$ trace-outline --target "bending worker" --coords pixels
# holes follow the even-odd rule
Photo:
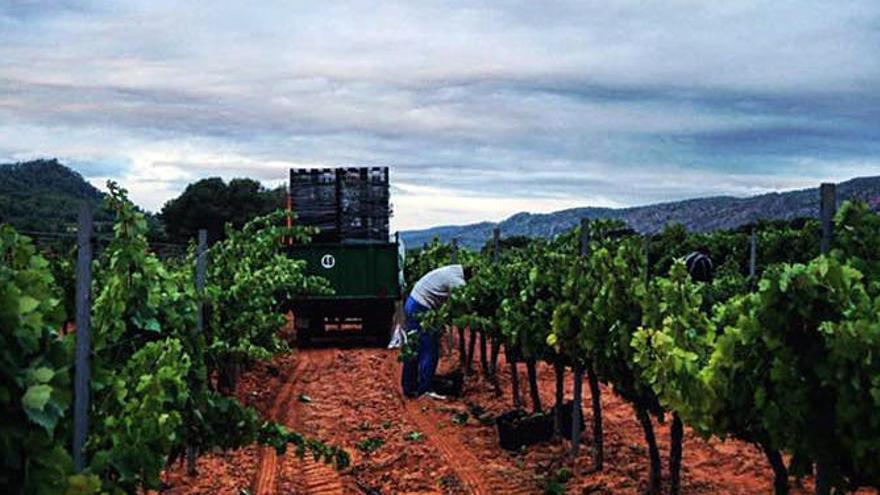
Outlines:
[[[435,398],[443,398],[430,390],[439,359],[439,351],[440,333],[429,329],[422,329],[419,320],[419,315],[426,311],[438,308],[448,299],[453,288],[465,285],[465,271],[461,265],[455,264],[438,268],[428,273],[416,282],[406,301],[404,308],[408,338],[418,338],[417,356],[404,362],[402,377],[402,385],[404,393],[407,397],[417,397],[426,394]]]

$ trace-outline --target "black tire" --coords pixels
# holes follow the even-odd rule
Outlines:
[[[296,333],[296,343],[298,348],[309,347],[311,344],[311,339],[313,332],[314,321],[315,312],[306,308],[299,308],[294,309],[295,321],[294,321]]]
[[[365,334],[371,336],[376,345],[385,346],[390,339],[393,330],[394,316],[395,311],[394,302],[382,302],[376,304],[376,308],[371,308],[364,317],[363,322],[363,329]]]

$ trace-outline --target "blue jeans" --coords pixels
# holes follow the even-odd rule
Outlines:
[[[412,298],[408,297],[404,307],[404,312],[406,319],[406,330],[409,338],[419,338],[417,356],[404,362],[401,381],[404,394],[408,397],[413,397],[421,395],[429,391],[439,361],[439,336],[429,330],[423,330],[417,316],[429,309]]]

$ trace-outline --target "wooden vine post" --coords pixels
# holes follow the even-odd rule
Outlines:
[[[476,347],[476,343],[477,337],[475,330],[469,326],[467,328],[468,332],[467,333],[469,338],[468,341],[467,351],[466,370],[467,373],[473,373],[473,360]]]
[[[453,327],[447,325],[447,333],[446,331],[447,339],[447,345],[449,352],[450,356],[452,355],[455,344],[454,345]],[[450,263],[454,264],[456,260],[457,256],[456,252],[456,242],[454,238],[451,241],[451,246]],[[422,247],[422,253],[427,249],[427,243],[424,243]]]
[[[753,226],[751,230],[749,241],[749,278],[754,280],[756,276],[757,254],[757,235],[756,228]]]
[[[587,375],[591,396],[592,424],[592,434],[593,438],[592,447],[592,468],[594,472],[602,471],[604,463],[604,440],[603,423],[601,401],[601,390],[599,387],[598,377],[591,362],[587,364]],[[586,229],[581,236],[581,255],[585,257],[589,255],[589,233]],[[580,425],[580,419],[577,422],[578,429]],[[578,408],[578,415],[582,411]]]
[[[490,376],[488,359],[487,338],[486,333],[484,328],[480,328],[478,329],[473,329],[470,331],[479,333],[479,346],[480,353],[479,357],[480,361],[480,365],[484,376]]]
[[[511,343],[506,343],[505,348],[506,360],[510,369],[513,406],[517,410],[522,409],[522,401],[517,363],[516,358],[518,357]],[[493,231],[494,245],[493,262],[497,264],[500,259],[500,229],[496,227]],[[497,345],[500,347],[500,340]]]
[[[199,229],[198,234],[197,260],[196,269],[196,278],[195,282],[198,297],[197,310],[197,322],[196,331],[198,335],[204,334],[205,312],[204,295],[205,291],[206,277],[207,245],[207,233],[206,229]]]
[[[76,314],[75,318],[76,328],[74,394],[74,423],[73,446],[74,467],[77,474],[85,468],[86,462],[84,449],[88,434],[89,418],[90,372],[89,356],[91,345],[90,325],[92,272],[92,241],[93,215],[89,206],[84,204],[79,213],[78,222],[77,245],[76,285],[75,292]]]
[[[500,384],[498,380],[497,367],[502,337],[497,333],[501,331],[497,328],[495,335],[491,342],[491,352],[489,369],[489,373],[496,395],[500,396],[501,392]],[[496,268],[500,260],[500,229],[496,226],[493,230],[493,256],[492,261]]]
[[[473,360],[476,342],[476,336],[475,329],[468,327],[467,332],[469,336],[469,343],[466,349],[465,346],[465,328],[459,328],[460,348],[464,361],[464,368],[467,373],[472,373],[473,369]],[[457,238],[453,238],[453,263],[458,263],[458,249]]]
[[[470,369],[468,362],[467,348],[465,343],[464,332],[464,327],[458,328],[458,347],[461,369]],[[458,263],[458,237],[452,237],[452,253],[450,256],[453,265]],[[452,334],[450,331],[450,343],[452,338]]]
[[[832,183],[823,183],[820,187],[820,217],[822,233],[820,248],[821,254],[826,254],[830,251],[833,238],[833,219],[836,212],[836,186]],[[831,493],[832,485],[832,475],[830,468],[828,459],[821,459],[816,462],[815,494],[820,495],[826,495]],[[829,422],[821,421],[825,423],[816,425],[819,428],[829,428]]]
[[[651,418],[646,408],[642,405],[636,404],[635,406],[637,418],[643,429],[648,450],[650,465],[649,483],[646,493],[656,494],[660,493],[662,473],[662,465]],[[651,244],[650,235],[646,235],[643,240],[644,262],[645,266],[644,281],[646,288],[651,280],[651,261],[650,252]]]
[[[574,462],[579,454],[580,442],[580,426],[582,411],[582,395],[583,373],[583,365],[577,360],[573,360],[573,366],[574,380],[572,421],[571,434],[571,457]],[[582,258],[586,258],[588,251],[589,235],[588,230],[590,225],[585,217],[580,220],[579,254]]]
[[[827,254],[830,250],[833,237],[833,221],[836,211],[836,186],[832,183],[823,183],[820,187],[820,215],[822,234],[820,249],[822,254]]]
[[[207,229],[199,229],[198,236],[195,285],[197,294],[197,298],[196,327],[192,336],[192,341],[196,342],[199,335],[204,334],[205,313],[204,304],[204,297],[206,278],[207,236]],[[187,471],[189,476],[197,476],[196,461],[199,449],[197,445],[191,444],[187,446],[186,458],[187,462]],[[201,383],[196,383],[195,386],[198,391],[205,385]]]

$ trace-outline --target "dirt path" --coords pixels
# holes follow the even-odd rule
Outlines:
[[[308,385],[318,380],[323,369],[332,361],[332,350],[300,352],[300,362],[299,379],[294,379],[285,407],[275,419],[295,431],[305,431],[309,420],[311,409],[306,406],[309,402],[301,402],[309,395]],[[282,462],[291,468],[297,483],[298,492],[319,495],[332,495],[346,493],[341,476],[336,470],[324,463],[316,460],[308,454],[302,459],[287,455]],[[287,493],[282,482],[273,478],[270,485],[276,493]]]
[[[640,494],[646,486],[648,467],[642,432],[630,406],[604,386],[602,400],[605,424],[606,470],[589,475],[589,430],[581,455],[573,466],[565,454],[567,442],[552,442],[534,446],[522,452],[509,452],[499,449],[495,427],[470,418],[460,421],[460,415],[476,406],[494,417],[510,409],[510,378],[506,372],[500,376],[505,395],[497,397],[491,385],[477,374],[466,378],[464,399],[444,401],[403,399],[399,384],[400,365],[396,360],[396,352],[381,349],[305,350],[256,366],[243,377],[239,399],[254,405],[266,418],[272,418],[305,435],[345,448],[352,456],[352,466],[341,473],[311,459],[301,460],[290,453],[277,457],[272,450],[250,447],[227,453],[212,453],[199,460],[202,471],[197,479],[186,478],[181,465],[167,472],[168,493],[187,495],[212,493],[236,495],[251,487],[254,494],[349,494],[386,495],[541,494],[560,468],[573,468],[581,474],[564,485],[564,494]],[[772,492],[772,476],[761,453],[751,445],[733,441],[702,440],[688,430],[684,439],[683,494],[760,494]],[[549,366],[538,365],[538,379],[545,408],[553,404],[553,372]],[[655,426],[667,475],[669,424]],[[445,356],[440,365],[444,371],[457,364],[457,356]],[[571,396],[571,373],[566,380],[566,396]],[[583,412],[589,429],[591,411],[587,406]],[[805,494],[802,488],[793,487],[792,494]],[[519,381],[526,383],[524,368]],[[502,357],[501,369],[507,370]]]
[[[407,415],[425,435],[428,443],[439,452],[442,459],[454,472],[467,492],[474,495],[511,494],[527,494],[531,491],[522,485],[516,485],[486,470],[483,463],[470,449],[465,443],[461,442],[457,433],[453,431],[442,431],[436,427],[443,420],[434,410],[435,404],[426,405],[424,400],[406,400],[398,386],[396,395],[403,405]],[[398,379],[399,372],[396,360],[386,359],[385,373],[388,380],[394,382]]]
[[[392,377],[396,358],[391,352],[374,350],[310,350],[301,352],[300,359],[304,364],[292,392],[286,417],[282,414],[284,424],[304,434],[346,447],[353,456],[353,467],[341,476],[329,467],[311,460],[304,461],[286,456],[282,461],[275,487],[276,493],[452,493],[467,493],[457,475],[429,441],[409,441],[406,435],[424,429],[407,412],[395,386],[398,380]],[[378,445],[373,449],[358,449],[357,445],[371,441]],[[308,398],[306,403],[299,400],[300,394]]]

